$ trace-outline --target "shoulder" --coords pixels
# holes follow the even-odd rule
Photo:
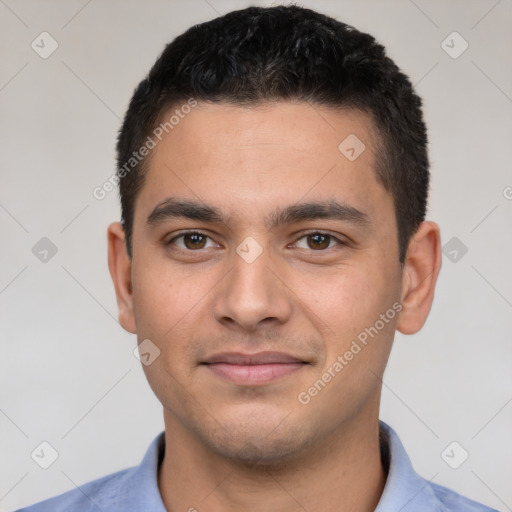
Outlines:
[[[497,512],[496,510],[474,501],[446,487],[428,480],[417,474],[398,435],[389,425],[380,420],[380,438],[381,456],[383,463],[388,469],[388,473],[385,487],[377,508],[375,512],[388,512],[394,510],[406,512]]]
[[[134,510],[151,510],[155,512],[165,512],[165,508],[161,499],[157,481],[159,464],[165,451],[165,439],[163,431],[151,443],[139,465],[119,471],[89,482],[63,494],[21,509],[15,512],[124,512]]]
[[[497,510],[472,500],[446,487],[433,483],[429,483],[432,492],[439,504],[439,510],[443,512],[498,512]]]
[[[120,495],[119,490],[126,485],[136,468],[129,468],[103,477],[89,482],[62,494],[21,509],[15,512],[67,512],[71,510],[78,512],[96,512],[100,510],[107,512],[118,510],[118,499]]]

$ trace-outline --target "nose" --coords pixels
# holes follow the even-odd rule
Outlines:
[[[253,261],[246,259],[238,254],[234,254],[232,269],[216,290],[217,294],[214,301],[214,315],[216,320],[226,326],[243,331],[254,331],[261,327],[275,327],[286,322],[289,318],[292,310],[290,290],[286,287],[283,273],[272,259],[269,250],[264,249],[260,255]]]

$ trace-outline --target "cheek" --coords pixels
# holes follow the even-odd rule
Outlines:
[[[134,267],[133,280],[134,311],[139,342],[149,338],[160,350],[159,356],[149,365],[143,367],[148,383],[161,402],[170,406],[169,397],[180,396],[182,387],[180,383],[188,381],[191,369],[189,347],[197,328],[197,323],[194,319],[202,305],[201,299],[210,287],[204,288],[198,285],[198,278],[183,272],[178,272],[168,264],[158,264],[154,258],[151,263]]]
[[[168,339],[172,339],[174,334],[180,331],[199,305],[209,287],[204,275],[199,277],[188,272],[178,271],[168,264],[161,264],[154,258],[149,260],[144,266],[134,266],[133,273],[133,294],[134,310],[139,338],[143,337],[158,340],[162,343]]]
[[[380,316],[386,312],[400,296],[400,291],[398,275],[394,275],[394,271],[387,271],[374,265],[348,265],[323,275],[317,273],[302,278],[296,289],[305,313],[315,325],[325,336],[326,350],[332,356],[335,351],[339,352],[365,329],[373,326]],[[382,334],[393,331],[394,322],[389,321],[382,330]]]
[[[356,406],[376,392],[379,381],[375,376],[382,374],[389,356],[394,336],[397,314],[393,306],[400,297],[397,277],[371,266],[361,267],[355,267],[339,269],[330,276],[312,277],[307,286],[304,281],[300,296],[304,298],[304,310],[317,331],[322,329],[325,357],[318,368],[316,375],[302,391],[317,393],[319,380],[326,378],[333,382],[324,387],[320,386],[319,399],[312,400],[312,412],[329,404],[333,421],[338,413],[333,404],[343,404],[346,410]]]

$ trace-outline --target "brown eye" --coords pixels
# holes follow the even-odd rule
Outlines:
[[[175,237],[167,243],[169,245],[173,245],[180,249],[185,250],[192,251],[215,246],[214,242],[210,238],[210,237],[200,232],[190,232],[186,233],[183,233]]]
[[[317,234],[310,234],[312,235],[307,235],[307,239],[308,247],[314,250],[320,250],[325,249],[329,247],[331,238],[329,235]]]
[[[205,246],[207,237],[201,234],[196,233],[189,234],[183,235],[183,240],[187,249],[195,250],[193,249],[200,249]]]
[[[295,242],[294,246],[301,249],[312,250],[320,252],[328,252],[325,250],[340,246],[346,245],[345,243],[335,236],[325,232],[311,232],[303,235]]]

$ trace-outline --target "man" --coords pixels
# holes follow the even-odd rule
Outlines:
[[[485,511],[492,510],[416,474],[394,430],[378,420],[382,378],[396,330],[410,335],[422,328],[430,310],[441,262],[439,227],[425,218],[429,180],[426,131],[418,98],[410,83],[371,36],[315,12],[294,6],[244,9],[192,28],[169,44],[131,100],[118,140],[118,173],[123,221],[109,226],[109,266],[116,292],[121,326],[137,335],[146,377],[164,409],[165,431],[153,441],[141,465],[89,483],[80,488],[25,509],[29,511],[273,511]]]

